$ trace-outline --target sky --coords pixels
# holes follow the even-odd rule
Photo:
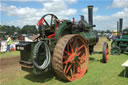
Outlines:
[[[123,29],[127,27],[128,25],[128,0],[0,0],[0,25],[6,25],[13,26],[11,25],[22,27],[25,25],[36,25],[39,19],[44,15],[48,13],[52,13],[56,15],[60,20],[63,19],[67,19],[72,20],[73,16],[75,19],[75,21],[79,21],[80,19],[80,15],[84,15],[86,20],[88,21],[88,11],[87,7],[90,5],[92,5],[94,6],[93,11],[93,17],[94,21],[93,23],[97,26],[93,29],[100,30],[116,30],[117,28],[117,20],[118,22],[119,18],[123,18]]]

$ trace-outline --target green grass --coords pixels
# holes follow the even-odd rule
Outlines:
[[[18,51],[13,51],[9,52],[4,52],[0,53],[0,58],[8,58],[14,56],[19,56],[20,54],[20,52]]]
[[[38,76],[35,76],[26,72],[20,70],[16,71],[14,71],[15,73],[16,74],[11,77],[15,77],[14,79],[6,79],[2,81],[0,85],[128,85],[128,77],[125,78],[123,76],[124,67],[121,66],[121,64],[125,62],[128,58],[128,54],[114,55],[110,55],[109,58],[109,62],[106,64],[105,64],[101,62],[102,56],[101,54],[94,54],[90,56],[90,61],[88,66],[88,70],[86,74],[80,79],[72,82],[65,82],[61,80],[56,76],[54,72],[48,72]],[[19,67],[16,69],[20,69]],[[110,41],[109,44],[110,46]],[[128,76],[128,74],[126,75]],[[7,76],[5,77],[7,78]]]
[[[0,85],[66,85],[64,84],[69,85],[127,85],[128,83],[128,77],[124,78],[123,76],[123,72],[124,68],[120,66],[122,65],[121,64],[127,60],[128,58],[128,56],[126,54],[122,54],[119,56],[110,56],[109,58],[109,62],[107,64],[103,64],[101,61],[100,63],[101,59],[101,55],[99,54],[95,54],[90,57],[90,60],[87,73],[86,73],[82,79],[77,80],[73,82],[65,82],[58,79],[59,78],[55,76],[54,73],[50,72],[51,73],[45,73],[39,76],[35,76],[23,71],[16,72],[16,75],[14,75],[16,78],[12,80],[8,80],[7,82],[2,82]]]

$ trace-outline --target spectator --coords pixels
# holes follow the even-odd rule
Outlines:
[[[112,35],[112,40],[115,40],[116,36],[114,35]]]
[[[12,43],[11,37],[8,35],[7,36],[7,42],[6,40],[7,44],[7,51],[6,49],[7,52],[10,51],[10,46]]]

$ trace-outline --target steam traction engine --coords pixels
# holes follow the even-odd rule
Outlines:
[[[93,27],[96,25],[93,25],[92,12],[93,6],[88,6],[89,16],[89,24],[84,20],[84,16],[81,16],[81,20],[76,25],[73,17],[73,22],[68,20],[64,20],[60,21],[54,14],[47,14],[42,17],[39,21],[37,25],[38,25],[39,29],[40,36],[33,41],[35,42],[20,42],[17,46],[17,50],[19,50],[21,54],[20,62],[22,69],[22,70],[34,72],[35,74],[39,74],[45,71],[49,70],[53,68],[53,69],[59,77],[65,80],[72,81],[82,78],[85,73],[87,70],[88,65],[89,61],[89,55],[93,53],[93,50],[94,44],[95,46],[98,41],[98,37],[97,33],[93,32]],[[104,43],[103,52],[103,62],[106,63],[108,62],[108,44],[106,43]],[[49,21],[47,17],[50,17],[50,22],[47,21]]]
[[[111,46],[111,54],[114,55],[120,55],[120,53],[127,52],[128,52],[128,27],[125,28],[127,29],[122,30],[123,24],[123,20],[121,17],[117,23],[117,32],[118,30],[117,34],[117,38],[112,41]]]

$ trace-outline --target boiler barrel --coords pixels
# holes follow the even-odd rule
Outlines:
[[[91,47],[92,46],[96,45],[96,43],[97,43],[99,39],[98,35],[94,32],[88,32],[84,33],[86,32],[81,32],[80,34],[83,38],[84,36],[84,38],[88,43]]]

